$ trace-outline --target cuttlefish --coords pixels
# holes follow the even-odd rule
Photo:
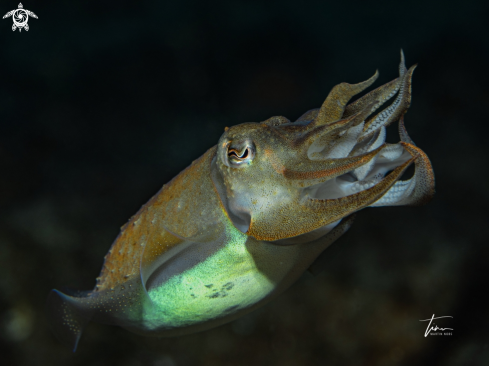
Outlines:
[[[216,145],[169,182],[137,212],[121,230],[108,253],[93,291],[65,293],[52,289],[48,299],[48,314],[53,331],[60,340],[75,350],[83,330],[89,321],[121,326],[136,333],[158,336],[174,336],[205,330],[233,320],[265,304],[287,288],[312,266],[322,252],[351,227],[354,212],[367,207],[417,205],[427,202],[434,193],[434,175],[428,156],[410,139],[403,120],[411,101],[411,81],[415,66],[406,69],[402,52],[399,77],[350,103],[351,98],[372,85],[378,76],[378,71],[366,81],[356,84],[341,83],[333,88],[320,108],[308,111],[293,123],[283,116],[272,117],[260,123],[243,123],[226,129]],[[398,121],[400,142],[394,144],[386,143],[386,126]],[[401,180],[403,173],[414,162],[414,174],[410,179]]]

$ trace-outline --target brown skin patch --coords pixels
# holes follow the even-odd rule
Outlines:
[[[212,184],[210,177],[210,162],[215,155],[216,147],[213,147],[167,184],[138,211],[122,229],[105,258],[105,262],[94,291],[109,289],[140,275],[141,255],[143,265],[149,263],[167,251],[183,242],[183,239],[193,240],[204,236],[208,238],[219,235],[223,228],[223,220],[227,220],[226,214]]]

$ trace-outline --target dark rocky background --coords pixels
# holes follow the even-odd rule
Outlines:
[[[489,178],[487,146],[489,93],[488,1],[229,1],[60,2],[32,0],[23,4],[40,18],[29,20],[30,32],[11,32],[12,19],[0,21],[0,364],[5,365],[179,365],[489,365],[488,248],[488,218]],[[48,290],[65,286],[91,290],[106,253],[122,225],[166,182],[217,142],[225,126],[282,115],[294,120],[307,110],[319,106],[335,83],[365,81],[378,67],[381,73],[377,86],[396,77],[401,46],[409,64],[420,63],[414,75],[413,102],[405,122],[412,137],[430,156],[436,173],[437,193],[431,204],[420,208],[374,208],[361,212],[350,232],[330,248],[326,271],[317,277],[306,277],[271,304],[235,322],[210,331],[179,338],[156,339],[138,336],[119,328],[90,324],[75,355],[57,343],[51,334],[43,312]],[[426,325],[418,321],[434,314],[454,316],[443,325],[454,329],[452,337],[423,337]],[[2,15],[18,6],[15,1],[0,1]]]

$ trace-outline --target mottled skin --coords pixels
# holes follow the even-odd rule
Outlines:
[[[354,85],[343,83],[333,88],[321,108],[307,112],[294,123],[283,117],[273,117],[261,123],[246,123],[227,128],[217,144],[162,188],[122,229],[105,258],[105,263],[93,291],[68,295],[53,289],[48,300],[48,310],[53,330],[60,340],[75,349],[84,327],[90,320],[122,326],[136,333],[169,336],[190,333],[210,328],[237,318],[269,301],[288,287],[311,265],[321,252],[350,227],[353,213],[368,206],[421,204],[425,202],[434,194],[434,177],[429,159],[411,140],[404,127],[403,116],[410,105],[412,68],[408,71],[401,60],[400,77],[348,105],[350,98],[368,87],[377,79],[377,73],[367,81]],[[385,126],[398,120],[401,143],[385,144]],[[416,164],[415,175],[407,181],[398,180],[412,162]],[[397,93],[394,103],[372,117],[373,112]]]

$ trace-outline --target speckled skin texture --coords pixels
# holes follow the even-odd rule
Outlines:
[[[224,214],[218,198],[215,194],[211,180],[199,178],[208,176],[208,166],[215,152],[214,147],[205,154],[167,184],[131,218],[127,224],[121,228],[121,232],[107,254],[95,291],[101,291],[113,287],[129,278],[139,277],[141,260],[143,265],[153,260],[185,239],[195,239],[203,236],[208,237],[218,236],[223,229]]]
[[[366,81],[358,84],[343,83],[334,87],[319,110],[308,112],[294,123],[283,117],[273,117],[261,123],[246,123],[227,128],[218,143],[162,188],[123,228],[108,253],[95,289],[91,292],[70,296],[54,290],[49,297],[49,313],[54,331],[60,339],[75,349],[84,327],[89,320],[122,326],[137,333],[168,336],[185,334],[210,328],[234,319],[262,305],[286,289],[311,265],[321,252],[351,226],[351,214],[367,206],[420,204],[426,202],[434,194],[434,177],[429,159],[409,138],[402,119],[410,104],[412,68],[406,71],[402,54],[398,79],[362,97],[349,108],[347,104],[352,97],[368,87],[376,80],[378,73]],[[385,127],[400,119],[400,144],[385,144]],[[416,165],[414,177],[406,181],[398,180],[412,162]],[[393,103],[377,115],[370,115],[397,93]]]

